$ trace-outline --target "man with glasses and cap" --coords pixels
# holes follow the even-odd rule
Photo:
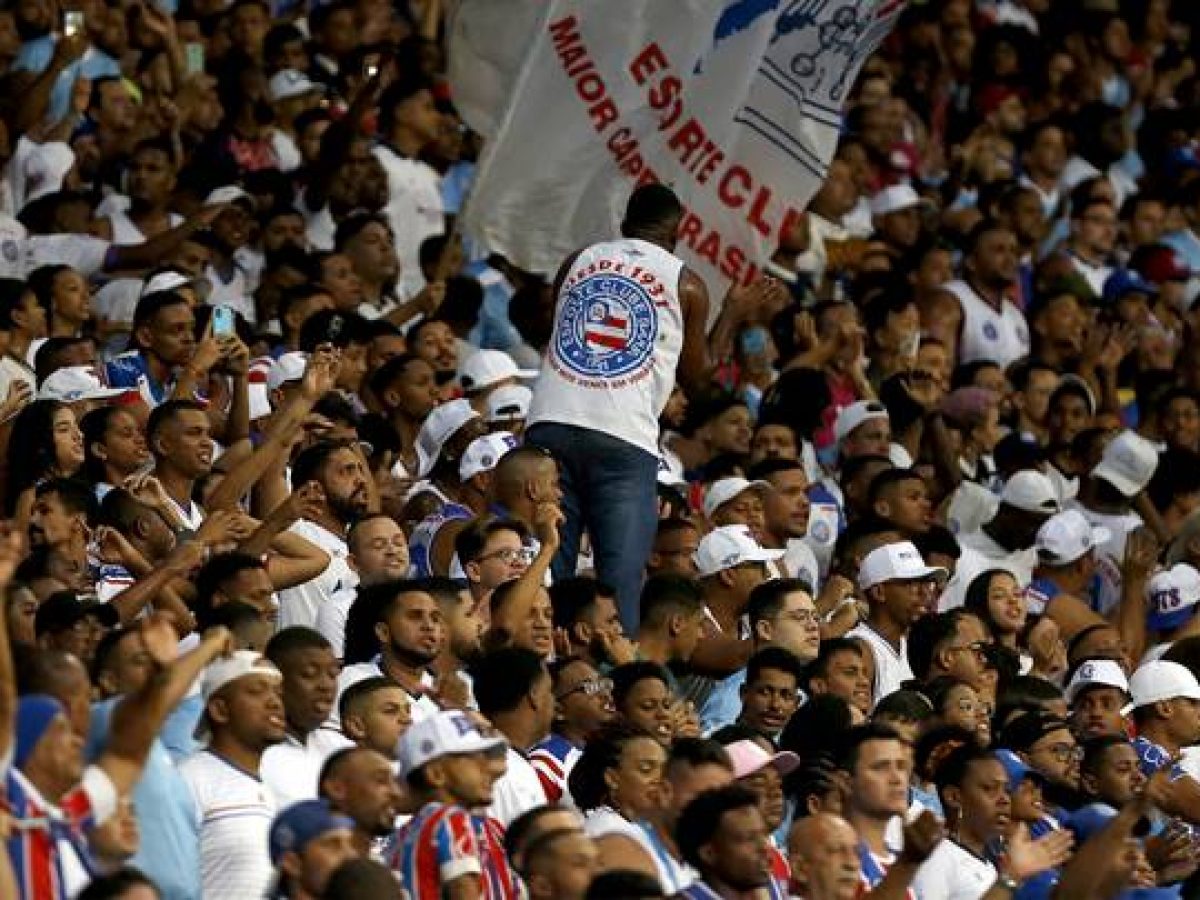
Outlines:
[[[1022,713],[1012,719],[1000,730],[996,743],[998,747],[1014,751],[1018,757],[1044,780],[1044,796],[1048,806],[1047,812],[1057,820],[1062,820],[1062,809],[1071,810],[1079,805],[1080,760],[1082,753],[1067,721],[1049,712],[1039,710]]]
[[[869,606],[868,618],[849,632],[848,636],[862,639],[871,650],[875,663],[873,704],[902,687],[902,683],[914,677],[907,656],[907,636],[914,622],[931,611],[935,576],[946,574],[944,569],[926,566],[919,552],[911,542],[898,542],[877,547],[865,556],[859,568],[858,583],[860,594]]]

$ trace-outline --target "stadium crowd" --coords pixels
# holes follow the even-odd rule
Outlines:
[[[912,4],[855,80],[829,174],[758,280],[729,288],[706,283],[675,254],[684,208],[670,187],[646,184],[629,193],[621,228],[547,272],[524,272],[460,226],[482,143],[454,112],[444,0],[17,0],[0,8],[0,437],[0,775],[0,897],[27,900],[576,900],[614,898],[873,900],[1180,900],[1200,896],[1200,87],[1195,59],[1200,5],[1179,0],[933,0]]]

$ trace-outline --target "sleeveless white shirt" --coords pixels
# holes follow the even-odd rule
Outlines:
[[[639,239],[623,239],[594,245],[581,252],[561,285],[556,304],[553,332],[533,395],[527,424],[543,422],[561,423],[604,432],[657,456],[659,418],[673,388],[683,341],[683,318],[678,293],[683,261],[664,249]]]
[[[127,210],[118,209],[112,211],[109,216],[113,244],[130,245],[145,243],[147,239],[145,235],[129,216]],[[169,218],[170,227],[176,227],[184,221],[178,214],[170,213]]]
[[[965,281],[957,280],[944,284],[943,289],[953,293],[959,301],[962,312],[962,319],[958,352],[958,363],[968,363],[980,360],[991,360],[1004,367],[1029,353],[1030,343],[1028,327],[1023,313],[1006,298],[999,313],[982,298]]]

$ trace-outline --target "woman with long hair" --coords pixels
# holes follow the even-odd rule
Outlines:
[[[20,528],[25,529],[32,508],[34,488],[39,481],[53,477],[71,477],[79,472],[84,462],[84,440],[73,413],[68,405],[52,399],[41,399],[31,403],[20,412],[14,421],[9,442],[9,466],[5,500],[5,514],[15,518]]]

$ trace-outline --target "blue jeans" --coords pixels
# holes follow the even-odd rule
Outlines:
[[[560,548],[551,568],[556,579],[574,576],[582,531],[590,535],[597,577],[616,589],[618,609],[627,634],[635,635],[639,622],[640,593],[645,568],[657,530],[657,458],[644,450],[604,432],[556,423],[540,423],[527,430],[526,441],[551,452],[559,463],[564,517]]]

